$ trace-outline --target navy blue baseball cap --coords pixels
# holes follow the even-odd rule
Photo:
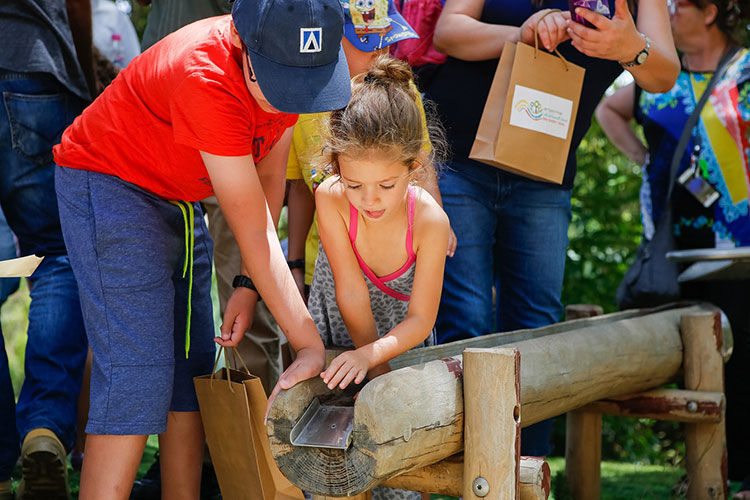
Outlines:
[[[344,30],[344,14],[339,0],[235,0],[232,10],[233,23],[247,48],[258,84],[265,97],[274,108],[287,113],[314,113],[343,108],[348,104],[351,94],[350,74],[341,43]]]

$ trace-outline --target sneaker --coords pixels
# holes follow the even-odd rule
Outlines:
[[[38,428],[29,432],[24,440],[21,453],[22,473],[22,479],[16,492],[16,500],[70,500],[66,455],[64,447],[54,432],[43,428]]]
[[[141,479],[135,482],[131,492],[130,500],[161,500],[161,480],[159,456],[158,451],[155,454],[155,460]],[[210,462],[204,462],[202,468],[200,498],[203,500],[221,500],[220,490],[213,466]]]

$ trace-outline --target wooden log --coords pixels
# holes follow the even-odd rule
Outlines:
[[[463,454],[458,454],[424,468],[414,470],[392,478],[381,484],[385,486],[418,491],[422,491],[445,496],[463,497],[464,460]],[[549,465],[543,458],[521,456],[519,470],[520,500],[546,500],[549,496],[551,484],[551,475]]]
[[[330,400],[341,397],[339,391],[330,392],[318,377],[279,394],[271,409],[267,428],[274,456],[285,475],[298,486],[313,493],[341,496],[359,493],[392,477],[436,462],[460,451],[463,446],[463,416],[462,359],[456,356],[392,371],[377,378],[363,388],[354,405],[354,418],[351,446],[346,450],[291,447],[288,433],[315,395]],[[607,316],[571,321],[565,325],[580,324],[582,328],[566,329],[560,325],[534,330],[534,338],[512,344],[521,352],[521,375],[522,427],[607,397],[618,396],[653,388],[671,380],[680,368],[682,357],[682,343],[678,326],[682,314],[702,310],[696,306],[662,310],[649,314],[625,314],[616,320],[598,322]],[[554,334],[539,334],[547,329],[554,329]]]
[[[721,421],[725,405],[725,398],[723,393],[717,392],[694,391],[671,389],[657,389],[634,394],[600,400],[584,407],[585,411],[625,417],[648,418],[656,420],[663,420],[690,423],[717,423]]]
[[[696,423],[686,424],[686,470],[689,481],[687,495],[688,500],[709,499],[727,499],[727,453],[724,418],[717,423]],[[684,347],[684,365],[685,387],[689,390],[723,392],[723,361],[721,353],[722,342],[720,312],[709,313],[704,312],[685,315],[681,322]]]
[[[585,500],[598,500],[600,495],[601,473],[601,466],[602,420],[601,414],[577,410],[567,412],[566,427],[565,468],[567,481],[570,486],[573,498]],[[568,305],[565,310],[565,317],[566,321],[588,317],[596,317],[603,313],[602,306],[580,304],[578,305]]]
[[[600,496],[601,473],[600,469],[602,442],[602,413],[591,412],[580,410],[568,411],[566,421],[566,449],[565,459],[567,479],[573,498],[579,500],[598,500]]]
[[[312,500],[372,500],[372,496],[371,491],[366,491],[366,492],[359,494],[355,496],[345,497],[333,497],[322,495],[312,495]]]
[[[463,498],[471,500],[517,500],[519,492],[520,433],[520,355],[518,349],[504,348],[474,349],[466,349],[463,354],[464,370],[464,469]]]

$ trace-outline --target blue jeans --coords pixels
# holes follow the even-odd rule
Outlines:
[[[0,357],[0,440],[0,481],[7,479],[19,455],[19,443],[31,429],[42,427],[52,430],[69,449],[75,440],[77,405],[87,348],[77,287],[62,238],[55,194],[52,146],[59,141],[63,131],[82,110],[84,104],[47,74],[19,74],[0,70],[0,91],[3,101],[0,111],[0,203],[9,225],[18,238],[21,255],[37,254],[46,257],[29,280],[31,295],[27,344],[25,358],[25,380],[16,406],[10,381],[8,363],[3,341]]]
[[[459,241],[454,257],[446,259],[444,284],[436,327],[439,344],[492,333],[545,326],[559,321],[562,315],[561,294],[571,209],[570,191],[545,183],[534,181],[468,160],[448,164],[439,181],[444,208]],[[548,455],[551,420],[524,429],[521,452],[525,455]],[[497,297],[493,303],[493,285]]]
[[[13,234],[9,227],[4,214],[0,209],[0,260],[12,259],[17,257],[17,252]],[[6,301],[9,296],[17,290],[20,282],[20,278],[0,278],[0,306]]]

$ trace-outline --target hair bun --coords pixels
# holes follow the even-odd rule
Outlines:
[[[366,84],[380,84],[386,86],[391,85],[395,85],[406,91],[412,98],[416,98],[415,92],[411,84],[413,78],[413,74],[410,65],[402,60],[393,58],[386,55],[381,55],[376,60],[373,66],[364,74],[363,81]]]

